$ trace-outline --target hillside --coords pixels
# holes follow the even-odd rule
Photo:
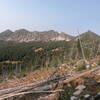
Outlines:
[[[100,36],[93,32],[89,30],[90,31],[83,32],[85,33],[80,34],[80,39],[84,41],[88,41],[86,42],[91,41],[95,41],[100,40]],[[76,40],[78,37],[77,35]]]

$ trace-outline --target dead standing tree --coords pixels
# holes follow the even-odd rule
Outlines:
[[[78,35],[79,33],[78,38],[79,42],[82,55],[82,57],[84,61],[85,65],[86,63],[86,68],[89,68],[90,67],[89,63],[86,58],[85,55],[84,50],[82,44],[80,34],[78,30]]]

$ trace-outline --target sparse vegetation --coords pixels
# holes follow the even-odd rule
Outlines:
[[[86,65],[84,63],[83,65],[77,66],[76,69],[78,71],[86,70]]]

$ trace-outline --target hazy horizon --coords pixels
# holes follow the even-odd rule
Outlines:
[[[100,25],[99,21],[100,17],[99,11],[100,7],[100,1],[98,0],[93,1],[90,0],[86,1],[88,0],[81,1],[83,0],[74,0],[76,1],[70,0],[31,0],[0,0],[0,32],[4,31],[7,29],[9,29],[13,31],[15,30],[22,29],[26,29],[30,31],[40,31],[55,30],[59,32],[64,32],[71,35],[77,35],[77,29],[79,29],[80,33],[82,33],[88,30],[90,30],[100,35],[100,31],[99,27]]]

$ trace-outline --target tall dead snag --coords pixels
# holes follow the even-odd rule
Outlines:
[[[80,47],[80,51],[81,51],[84,62],[85,63],[87,68],[91,67],[90,66],[89,63],[86,58],[84,52],[84,51],[81,40],[79,30],[78,32],[79,36],[78,34],[78,39]]]

